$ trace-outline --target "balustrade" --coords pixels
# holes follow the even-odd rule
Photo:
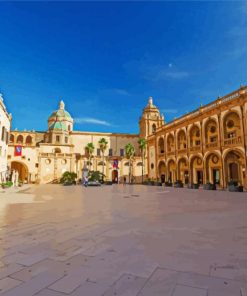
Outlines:
[[[224,145],[227,146],[231,146],[239,144],[242,144],[242,137],[238,136],[240,137],[228,138],[230,139],[224,139]]]

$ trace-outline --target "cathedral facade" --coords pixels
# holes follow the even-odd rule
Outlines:
[[[115,182],[122,182],[124,177],[128,182],[129,174],[129,167],[131,164],[131,170],[134,182],[141,182],[142,176],[142,165],[144,174],[147,175],[147,161],[145,156],[143,163],[138,142],[139,138],[139,134],[110,133],[105,133],[74,131],[73,126],[73,119],[69,113],[65,110],[65,104],[61,100],[58,110],[54,111],[48,119],[48,130],[43,132],[29,131],[12,131],[9,138],[8,159],[9,169],[18,171],[20,180],[29,183],[48,183],[57,182],[65,171],[75,172],[80,180],[82,176],[82,170],[86,168],[97,171],[104,172],[107,180]],[[125,154],[125,147],[129,142],[135,147],[135,155],[131,163]],[[92,158],[89,163],[89,157],[86,147],[88,143],[93,143],[95,149]],[[99,141],[104,138],[108,144],[103,158],[100,149]],[[143,127],[143,135],[145,138],[147,134],[145,122],[149,119],[142,121]],[[143,110],[145,115],[150,104]]]

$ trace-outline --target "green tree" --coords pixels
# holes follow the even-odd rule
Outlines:
[[[142,183],[143,183],[144,167],[144,166],[145,158],[144,160],[146,148],[147,144],[147,142],[145,138],[139,138],[138,142],[140,151],[141,152],[142,162]]]
[[[104,176],[104,160],[105,156],[104,158],[105,151],[107,148],[108,143],[105,138],[101,138],[98,143],[100,148],[100,150],[102,154],[102,163],[103,161],[102,168],[102,173]]]
[[[129,161],[129,183],[131,183],[131,170],[133,158],[135,153],[135,149],[133,145],[130,143],[128,143],[125,147],[125,154],[127,158]]]
[[[89,142],[86,146],[86,148],[89,158],[89,171],[91,171],[91,161],[95,148],[92,142],[90,144]]]

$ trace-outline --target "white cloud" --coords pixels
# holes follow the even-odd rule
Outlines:
[[[111,90],[114,91],[112,92],[119,94],[119,95],[130,96],[130,94],[127,90],[118,88],[115,88]]]
[[[75,123],[80,124],[86,123],[99,125],[110,126],[112,125],[108,122],[103,120],[92,118],[75,118],[74,121]]]

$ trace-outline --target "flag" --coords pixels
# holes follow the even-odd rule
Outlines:
[[[15,156],[21,156],[22,154],[22,146],[19,145],[15,147]]]
[[[118,160],[116,159],[114,160],[113,161],[113,168],[114,168],[118,169]]]

